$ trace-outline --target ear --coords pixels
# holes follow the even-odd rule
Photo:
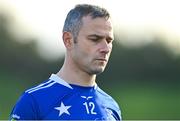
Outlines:
[[[73,35],[69,32],[63,32],[63,36],[61,37],[63,37],[63,41],[65,46],[67,49],[71,49],[73,45]]]

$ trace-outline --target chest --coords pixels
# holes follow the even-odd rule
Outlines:
[[[109,106],[107,108],[106,103],[109,103],[105,101],[107,100],[100,99],[98,96],[89,94],[75,94],[71,95],[68,95],[56,101],[50,108],[47,112],[45,116],[43,116],[43,120],[82,120],[115,120],[113,116],[113,112]]]

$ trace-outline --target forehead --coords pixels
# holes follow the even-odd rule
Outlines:
[[[104,35],[113,36],[113,29],[111,19],[107,19],[98,17],[96,18],[92,18],[91,16],[87,16],[82,18],[82,23],[83,23],[81,27],[81,30],[80,31],[88,33],[91,33],[92,35],[92,33]]]

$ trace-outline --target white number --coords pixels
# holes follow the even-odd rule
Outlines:
[[[89,106],[92,107],[91,110],[91,114],[98,114],[94,111],[95,107],[95,104],[93,102],[89,102]]]
[[[88,115],[89,113],[89,109],[87,103],[88,102],[83,103],[83,105],[85,105],[87,113]]]
[[[88,114],[98,114],[94,111],[95,107],[95,104],[92,102],[88,102],[90,103],[85,102],[85,103],[82,104],[85,105],[87,113]]]

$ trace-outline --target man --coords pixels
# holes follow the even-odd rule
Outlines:
[[[60,70],[57,74],[52,74],[48,80],[41,84],[33,88],[26,90],[23,94],[18,101],[11,114],[11,119],[16,120],[121,120],[121,115],[120,110],[117,103],[107,94],[100,89],[97,85],[95,81],[96,79],[96,75],[104,71],[110,55],[112,49],[113,35],[113,31],[112,24],[110,18],[110,14],[103,8],[97,6],[85,4],[78,5],[68,13],[64,26],[63,31],[63,41],[66,48],[66,52],[64,64]]]

